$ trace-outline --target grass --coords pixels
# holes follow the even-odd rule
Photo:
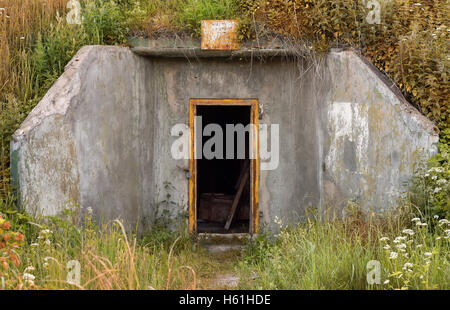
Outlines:
[[[415,225],[421,221],[416,220],[403,223],[396,217],[380,217],[370,216],[367,220],[359,217],[355,219],[333,220],[313,219],[294,227],[282,227],[278,237],[271,242],[264,239],[258,240],[249,248],[245,259],[238,267],[242,279],[240,288],[245,289],[402,289],[449,289],[449,226],[448,221],[442,220],[440,225],[436,218],[437,229],[431,233],[426,226]],[[378,261],[381,267],[379,281],[371,284],[367,282],[368,272],[374,268],[367,263],[374,260]],[[256,251],[259,255],[255,258],[255,247],[264,251]]]
[[[128,290],[203,289],[214,287],[217,273],[230,273],[233,269],[233,264],[241,253],[235,252],[223,256],[210,253],[195,239],[184,231],[170,231],[158,224],[152,230],[139,235],[131,231],[126,231],[120,220],[99,225],[95,224],[88,213],[79,221],[79,208],[75,205],[67,208],[60,217],[31,217],[25,213],[16,211],[12,201],[8,204],[0,203],[0,279],[4,279],[1,289],[54,289],[107,290],[115,289]],[[69,262],[80,262],[80,282],[70,282],[73,266]],[[16,238],[17,234],[24,236],[22,241]]]
[[[189,0],[184,2],[180,10],[176,12],[175,23],[178,29],[182,29],[187,30],[198,36],[200,35],[200,26],[201,20],[214,19],[234,19],[238,17],[238,8],[236,0]]]
[[[430,222],[417,218],[410,208],[388,214],[363,213],[354,205],[346,220],[315,215],[304,223],[288,227],[278,220],[279,230],[278,235],[262,234],[247,244],[245,251],[233,251],[222,253],[211,253],[204,247],[214,241],[198,240],[184,231],[169,231],[161,226],[155,226],[152,230],[140,235],[124,229],[119,220],[96,226],[88,212],[79,223],[75,207],[69,208],[59,217],[32,218],[25,214],[14,211],[13,206],[3,204],[0,209],[3,216],[0,222],[0,278],[5,279],[3,289],[97,289],[101,290],[120,289],[195,289],[228,288],[217,284],[218,275],[234,274],[241,277],[238,289],[449,289],[449,251],[450,223],[445,219],[433,217]],[[80,283],[67,283],[74,265],[67,264],[74,260],[80,263]],[[367,279],[374,267],[367,263],[376,261],[380,264],[379,281],[369,284]],[[6,213],[10,220],[4,219]]]

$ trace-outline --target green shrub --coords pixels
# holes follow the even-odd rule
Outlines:
[[[86,37],[82,30],[79,26],[71,27],[61,23],[52,26],[46,31],[45,35],[39,34],[35,47],[31,56],[33,83],[34,81],[34,93],[37,98],[41,98],[62,73],[66,65],[75,54],[86,42]]]
[[[95,0],[88,3],[82,12],[83,19],[82,24],[87,37],[88,44],[96,44],[100,45],[105,44],[122,44],[126,42],[126,36],[127,32],[126,23],[126,13],[121,6],[114,1],[102,0]]]
[[[439,145],[439,153],[429,160],[429,164],[423,164],[418,166],[415,176],[410,181],[410,186],[407,195],[408,201],[414,208],[416,213],[426,220],[429,225],[433,223],[432,219],[435,215],[441,218],[450,218],[450,141],[450,127],[441,132],[441,142]]]
[[[316,51],[325,52],[332,46],[351,46],[361,50],[362,54],[370,59],[372,63],[389,76],[400,88],[408,100],[417,106],[422,113],[434,121],[442,129],[449,127],[448,82],[449,71],[448,44],[450,33],[446,24],[446,15],[449,10],[450,1],[433,0],[421,1],[409,0],[377,1],[381,4],[379,23],[366,21],[374,13],[364,5],[364,1],[344,0],[329,1],[325,0],[273,0],[261,4],[258,14],[269,26],[272,31],[294,38],[300,45],[312,46]]]
[[[237,13],[239,9],[235,0],[188,0],[183,2],[175,16],[175,22],[179,30],[183,31],[187,30],[198,36],[200,33],[201,20],[212,19],[235,19],[238,15]]]
[[[268,257],[269,251],[270,246],[273,245],[273,241],[270,236],[268,232],[260,232],[257,236],[248,243],[246,249],[245,253],[244,260],[247,264],[263,264]]]

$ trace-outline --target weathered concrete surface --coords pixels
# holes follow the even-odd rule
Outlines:
[[[372,66],[351,51],[345,51],[337,53],[332,53],[328,56],[325,69],[329,74],[329,93],[326,100],[322,102],[319,115],[321,125],[322,159],[321,186],[325,203],[343,208],[349,197],[368,209],[378,211],[395,205],[403,184],[410,178],[415,164],[422,158],[427,158],[436,151],[436,144],[438,140],[438,131],[436,127],[408,103],[401,95],[397,88],[383,76]]]
[[[13,166],[17,169],[15,182],[19,184],[22,202],[27,209],[47,215],[57,214],[71,202],[78,202],[83,208],[91,207],[97,218],[113,219],[120,216],[127,224],[135,225],[138,220],[152,214],[144,212],[152,209],[148,206],[152,201],[152,188],[149,183],[152,172],[152,114],[152,105],[148,100],[150,93],[145,88],[150,67],[145,59],[134,55],[126,48],[90,46],[81,49],[71,62],[67,65],[65,72],[31,113],[14,135],[12,143]]]
[[[329,203],[340,211],[349,199],[355,199],[364,207],[377,210],[394,206],[403,183],[411,176],[415,162],[421,156],[428,157],[435,151],[438,137],[432,123],[413,108],[370,66],[352,51],[333,51],[323,61],[313,64],[307,60],[272,56],[264,61],[235,58],[186,58],[186,51],[171,52],[170,57],[139,57],[126,48],[93,46],[82,48],[65,72],[14,135],[11,154],[13,171],[19,186],[23,203],[28,209],[47,214],[57,214],[71,198],[85,207],[91,207],[99,219],[102,215],[107,219],[123,217],[129,225],[151,223],[156,213],[160,214],[164,211],[175,218],[186,214],[188,203],[187,161],[173,159],[170,154],[171,144],[179,137],[171,137],[170,130],[177,123],[188,124],[189,98],[257,98],[263,111],[261,123],[280,125],[280,160],[277,170],[261,171],[260,190],[260,206],[263,222],[270,224],[276,215],[286,222],[299,220],[309,206],[325,206]]]

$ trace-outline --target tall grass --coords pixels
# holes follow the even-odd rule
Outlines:
[[[448,289],[450,285],[448,274],[450,265],[448,260],[450,231],[448,220],[434,218],[438,228],[434,232],[418,218],[412,219],[396,215],[383,215],[383,216],[355,214],[344,220],[312,218],[305,223],[294,227],[285,227],[279,222],[281,231],[274,242],[263,238],[252,244],[245,259],[241,262],[239,267],[242,277],[241,288],[248,289]],[[368,263],[375,260],[381,265],[379,282],[372,283],[367,280],[368,273],[372,268]],[[255,251],[260,254],[255,256]]]
[[[88,0],[82,1],[82,14],[84,18],[81,25],[70,25],[66,22],[67,0],[0,0],[0,198],[4,198],[10,191],[9,146],[12,134],[63,71],[66,64],[75,54],[81,46],[88,44],[125,44],[129,20],[134,18],[138,14],[132,9],[136,4],[135,0],[126,5],[115,1],[99,0]]]
[[[198,286],[196,269],[203,261],[198,255],[203,253],[201,249],[195,251],[196,247],[188,236],[183,233],[177,237],[168,239],[164,242],[156,241],[151,238],[138,238],[136,234],[126,232],[121,222],[115,221],[98,227],[91,221],[90,217],[86,217],[81,226],[75,226],[66,221],[59,219],[54,222],[47,218],[47,225],[39,221],[27,223],[37,229],[27,228],[28,237],[29,241],[23,246],[14,248],[14,252],[18,255],[21,264],[16,267],[11,262],[6,274],[0,273],[7,286],[3,288],[16,289],[93,289],[97,290],[126,289],[196,289]],[[81,279],[78,284],[69,274],[74,265],[69,264],[74,261],[79,262]],[[177,236],[173,231],[170,236]],[[0,246],[0,258],[2,253]]]
[[[233,0],[189,0],[183,2],[182,6],[177,11],[175,17],[175,22],[179,30],[187,30],[196,35],[200,35],[200,28],[201,20],[212,19],[234,19],[238,17],[238,11],[239,9],[237,1]]]
[[[0,0],[0,197],[5,196],[9,191],[9,143],[12,132],[17,128],[19,123],[23,120],[34,104],[28,101],[33,97],[33,82],[32,65],[30,59],[30,53],[33,43],[41,31],[49,26],[55,19],[56,12],[63,10],[66,4],[66,0]]]
[[[158,226],[143,235],[138,235],[130,231],[126,232],[121,222],[115,221],[100,225],[94,223],[88,210],[82,213],[76,205],[67,209],[58,217],[32,218],[15,210],[12,200],[8,204],[0,203],[0,272],[6,289],[189,289],[215,288],[215,279],[220,274],[237,273],[241,279],[239,288],[244,289],[449,289],[450,221],[435,215],[428,224],[425,218],[416,217],[415,210],[409,207],[386,214],[364,213],[352,205],[345,220],[314,214],[304,223],[288,227],[276,218],[280,229],[277,235],[262,234],[249,243],[243,256],[236,253],[226,253],[216,256],[210,253],[183,230],[174,232]],[[71,267],[68,263],[74,260],[80,263],[80,283],[67,282]],[[372,267],[367,265],[376,260],[380,266],[378,282],[370,283],[367,279]]]

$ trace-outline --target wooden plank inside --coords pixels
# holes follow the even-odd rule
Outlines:
[[[232,221],[238,205],[239,201],[243,191],[244,187],[247,182],[249,174],[249,170],[247,169],[246,169],[240,181],[240,185],[237,193],[235,197],[234,198],[230,214],[227,221],[225,225],[225,230],[229,230]]]

